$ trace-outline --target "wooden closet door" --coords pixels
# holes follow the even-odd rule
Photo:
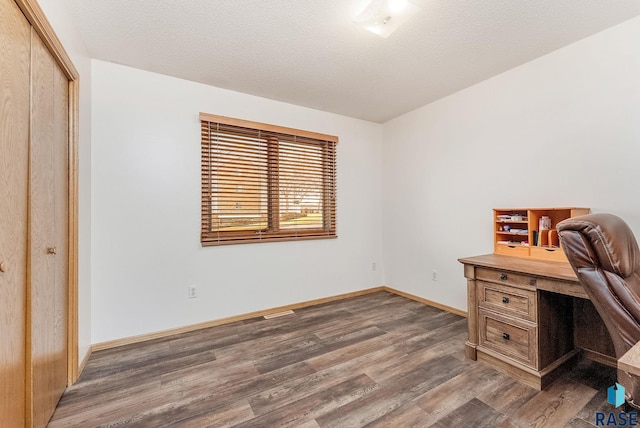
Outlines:
[[[56,250],[54,271],[53,296],[54,312],[52,322],[53,343],[51,364],[49,368],[53,373],[53,396],[51,412],[47,417],[48,422],[60,398],[66,389],[68,378],[68,328],[69,246],[68,242],[69,230],[69,183],[68,170],[69,150],[69,81],[57,65],[54,69],[53,87],[54,93],[54,151],[53,155],[54,207],[54,245]]]
[[[53,369],[56,374],[57,397],[55,401],[56,405],[67,385],[68,377],[68,343],[69,255],[69,132],[69,81],[60,68],[56,66],[54,70],[54,133],[55,137],[54,154],[54,216],[55,230],[54,242],[56,247],[55,270],[55,300],[54,337],[56,357]]]
[[[0,427],[23,427],[25,420],[25,364],[27,253],[27,203],[29,124],[30,26],[13,0],[0,0],[0,288]]]
[[[30,298],[31,305],[28,326],[30,333],[30,370],[28,374],[28,383],[32,400],[31,410],[28,414],[32,420],[33,426],[40,427],[47,424],[67,384],[67,265],[68,261],[67,226],[68,187],[67,183],[68,129],[68,82],[36,32],[32,29],[31,46],[31,135],[30,158],[30,251],[31,275]]]

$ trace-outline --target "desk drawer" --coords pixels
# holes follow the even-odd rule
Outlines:
[[[529,246],[525,246],[520,244],[496,244],[494,250],[496,254],[500,254],[519,257],[528,257],[530,254],[529,250]]]
[[[536,292],[494,283],[483,282],[479,281],[480,293],[480,306],[490,309],[500,313],[508,314],[535,322],[537,321],[537,305]]]
[[[480,309],[479,313],[480,317],[480,345],[493,350],[535,369],[537,369],[537,327],[535,324],[506,317],[500,315],[491,311]]]
[[[531,257],[537,259],[552,261],[556,261],[560,262],[569,263],[564,253],[561,248],[553,248],[535,247],[531,247]]]
[[[489,269],[485,268],[477,268],[475,271],[475,279],[480,280],[498,283],[517,287],[532,290],[536,289],[537,278],[533,276],[524,274],[514,273],[510,271]]]

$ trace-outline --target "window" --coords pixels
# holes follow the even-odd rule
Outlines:
[[[202,173],[202,215],[201,242],[203,246],[253,242],[330,238],[336,238],[336,145],[339,139],[334,136],[201,113]]]

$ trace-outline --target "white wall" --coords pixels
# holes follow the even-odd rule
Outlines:
[[[466,311],[466,285],[458,258],[492,252],[492,208],[516,207],[586,206],[597,212],[611,212],[624,218],[640,238],[640,83],[640,18],[636,18],[388,122],[383,125],[383,164],[384,256],[387,285]],[[431,281],[431,270],[438,270],[438,281]]]
[[[240,314],[382,285],[382,266],[372,273],[372,262],[381,263],[381,125],[247,95],[122,66],[94,60],[92,79],[93,208],[92,227],[92,339],[94,343],[188,325]],[[199,111],[269,123],[339,136],[338,153],[338,239],[293,242],[238,245],[202,248],[199,241],[200,223],[200,136]],[[197,285],[199,297],[187,299],[187,286]]]
[[[80,363],[87,354],[91,343],[91,201],[91,61],[85,46],[66,6],[63,0],[38,0],[39,4],[70,57],[80,76],[79,125],[79,237],[78,322],[78,348]]]

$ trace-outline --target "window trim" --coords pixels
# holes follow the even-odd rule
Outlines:
[[[337,203],[336,196],[337,190],[336,181],[337,175],[336,156],[338,137],[331,135],[216,115],[201,112],[199,116],[201,124],[201,174],[202,178],[201,197],[201,246],[213,246],[244,243],[271,242],[317,239],[329,239],[337,237],[336,216]],[[267,140],[274,139],[274,144],[268,143],[268,171],[278,170],[272,163],[275,159],[271,152],[278,149],[276,135],[316,141],[318,146],[323,147],[322,162],[323,168],[328,168],[322,175],[322,195],[323,227],[314,229],[289,229],[285,231],[279,231],[279,174],[265,176],[268,195],[267,228],[262,231],[226,231],[212,230],[214,213],[212,167],[213,152],[211,148],[212,144],[211,133],[204,130],[212,125],[221,125],[242,128],[262,133]],[[298,143],[302,146],[315,144],[311,141]]]

